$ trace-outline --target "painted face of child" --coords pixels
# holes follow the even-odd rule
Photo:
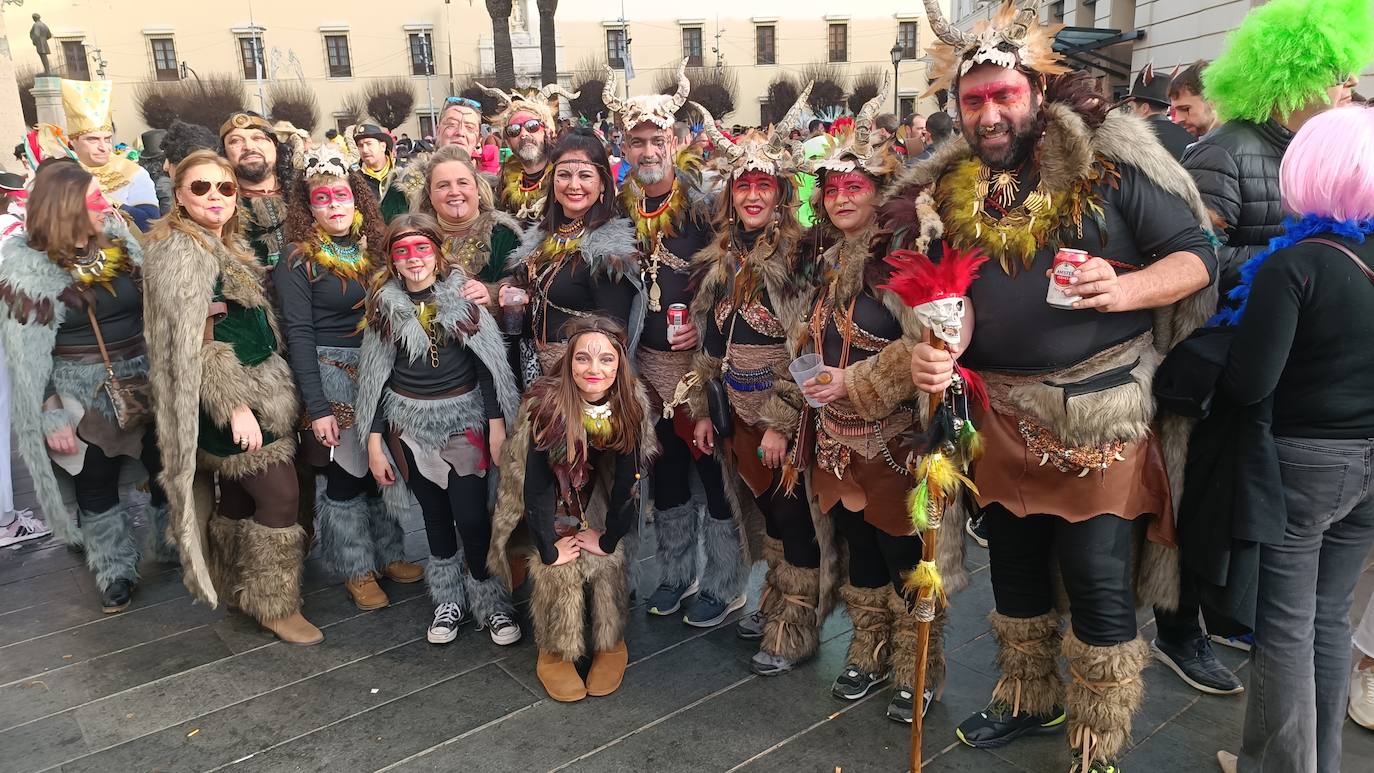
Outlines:
[[[434,242],[427,237],[419,234],[410,234],[393,242],[390,249],[390,257],[397,273],[402,279],[407,288],[412,291],[422,290],[434,283],[437,269],[437,252]]]
[[[572,372],[574,381],[584,400],[594,403],[603,399],[615,383],[619,361],[619,354],[612,342],[605,334],[594,332],[585,334],[578,338],[572,354]]]

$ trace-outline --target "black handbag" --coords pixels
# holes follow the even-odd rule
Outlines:
[[[729,400],[728,389],[720,376],[707,380],[705,385],[706,397],[709,418],[717,440],[732,437],[734,430],[734,414]]]

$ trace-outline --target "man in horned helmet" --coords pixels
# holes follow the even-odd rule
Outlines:
[[[1198,188],[1140,117],[1110,107],[1087,74],[1069,71],[1051,45],[1057,28],[1040,24],[1035,0],[1009,3],[970,35],[944,21],[937,0],[925,0],[936,43],[930,50],[935,62],[932,89],[948,88],[957,105],[963,133],[902,174],[883,212],[890,248],[910,245],[921,234],[919,213],[938,212],[944,238],[929,249],[980,250],[990,258],[970,287],[962,341],[947,351],[922,343],[911,352],[912,378],[923,391],[943,395],[955,379],[955,360],[984,379],[991,405],[976,418],[986,449],[974,472],[978,505],[985,508],[995,609],[990,618],[1002,673],[987,707],[958,725],[957,736],[971,747],[997,747],[1025,734],[1068,729],[1074,772],[1117,773],[1143,693],[1141,673],[1150,656],[1136,622],[1136,604],[1176,607],[1179,573],[1171,532],[1188,440],[1185,420],[1155,416],[1150,384],[1162,356],[1211,314],[1216,261]],[[1072,620],[1066,630],[1056,604],[1056,581],[1066,593]],[[1068,683],[1060,677],[1059,655],[1068,663]]]
[[[677,111],[684,106],[690,91],[685,59],[678,71],[678,88],[672,95],[650,95],[623,99],[616,96],[616,73],[608,68],[603,100],[625,134],[623,151],[630,168],[621,192],[622,200],[635,224],[641,251],[648,310],[640,341],[637,363],[665,417],[656,424],[662,450],[653,471],[660,582],[647,604],[650,615],[674,615],[688,596],[698,593],[683,619],[690,625],[713,627],[746,601],[735,587],[726,592],[712,577],[699,576],[697,564],[699,532],[720,536],[722,529],[700,529],[702,504],[690,488],[690,468],[694,466],[703,485],[705,516],[727,524],[733,518],[726,497],[720,465],[710,453],[693,445],[693,426],[680,384],[690,371],[700,335],[690,322],[669,324],[669,312],[675,304],[691,306],[691,266],[694,256],[712,240],[710,213],[714,201],[703,183],[701,158],[678,148],[673,131]],[[725,553],[723,545],[707,545],[707,555]]]
[[[513,153],[504,165],[499,178],[499,207],[525,225],[530,225],[540,220],[547,192],[544,182],[548,166],[548,156],[557,134],[557,122],[554,107],[556,98],[576,99],[581,92],[567,92],[560,84],[547,84],[530,96],[487,87],[479,83],[479,87],[503,107],[492,123],[502,127],[504,141]]]

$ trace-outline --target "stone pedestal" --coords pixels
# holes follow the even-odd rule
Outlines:
[[[14,61],[6,30],[4,15],[0,13],[0,168],[7,171],[18,172],[24,169],[24,165],[13,159],[12,148],[23,139],[27,129],[24,125]]]
[[[62,98],[61,79],[55,76],[40,76],[35,79],[35,86],[30,90],[35,100],[38,122],[55,124],[60,127],[65,127],[66,119]]]

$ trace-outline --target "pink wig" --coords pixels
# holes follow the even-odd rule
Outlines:
[[[1286,210],[1301,215],[1316,215],[1341,220],[1359,220],[1374,219],[1374,110],[1360,106],[1348,106],[1322,112],[1311,119],[1296,133],[1281,162],[1280,183],[1282,202]]]

